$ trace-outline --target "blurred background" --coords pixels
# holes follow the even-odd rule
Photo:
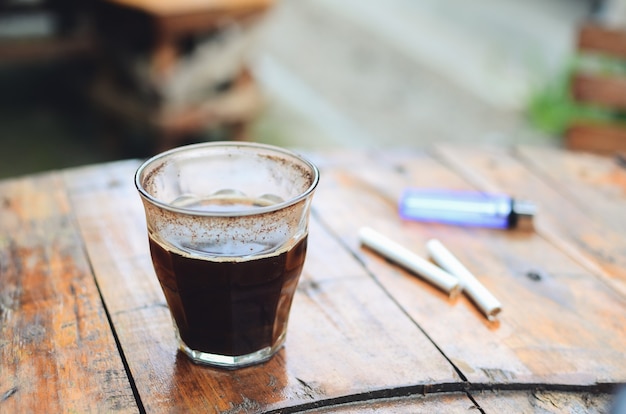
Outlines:
[[[512,142],[563,147],[566,128],[579,109],[572,104],[568,81],[578,53],[581,23],[593,21],[619,28],[623,27],[623,1],[547,0],[274,0],[0,0],[0,178],[123,158],[144,158],[167,148],[188,143],[223,139],[256,141],[303,149],[342,147],[419,147],[441,142],[507,144]],[[613,66],[623,71],[623,62]]]

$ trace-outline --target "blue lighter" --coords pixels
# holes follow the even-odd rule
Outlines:
[[[399,212],[402,218],[420,221],[437,222],[460,225],[507,229],[525,226],[531,223],[536,210],[535,206],[531,202],[516,200],[506,194],[492,194],[473,191],[445,190],[419,189],[407,189],[402,196],[399,203]]]

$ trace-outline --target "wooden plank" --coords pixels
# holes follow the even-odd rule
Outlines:
[[[599,123],[581,120],[574,122],[565,132],[564,141],[566,148],[608,154],[626,150],[626,126],[620,121]],[[604,107],[614,111],[626,109],[626,78],[617,75],[609,76],[591,73],[574,73],[571,83],[571,91],[575,100],[586,103],[590,103]],[[626,58],[626,31],[620,28],[607,27],[600,24],[585,21],[579,28],[577,49],[584,54],[593,53],[601,54],[614,58]]]
[[[626,168],[620,165],[617,158],[587,153],[575,152],[564,152],[560,150],[527,146],[517,148],[516,154],[523,162],[546,182],[550,182],[557,191],[570,200],[591,219],[608,228],[619,228],[626,233]]]
[[[577,46],[579,50],[584,51],[598,52],[619,57],[626,57],[626,31],[619,28],[610,28],[602,25],[589,22],[584,22],[579,29],[578,45]]]
[[[224,21],[235,22],[240,25],[239,29],[261,20],[268,11],[271,5],[271,1],[263,0],[265,1],[257,1],[249,7],[234,8],[229,10],[203,10],[191,11],[180,13],[170,13],[174,10],[159,10],[155,13],[151,12],[157,20],[157,26],[159,30],[158,35],[171,40],[185,36],[194,35],[204,35],[212,30],[221,28]],[[166,2],[170,5],[179,3]]]
[[[405,398],[396,398],[339,405],[303,412],[305,413],[362,414],[383,412],[393,414],[415,414],[440,412],[451,413],[466,413],[474,410],[488,414],[511,413],[542,413],[563,414],[576,413],[599,414],[608,413],[610,409],[612,398],[611,394],[603,394],[542,391],[484,391],[471,393],[473,399],[476,403],[469,399],[465,393],[446,393],[428,394],[421,396],[412,396]]]
[[[121,359],[77,230],[61,179],[58,174],[48,174],[4,181],[0,182],[0,412],[138,412],[132,390]]]
[[[70,195],[96,276],[144,407],[149,412],[201,410],[211,412],[258,412],[305,404],[318,407],[333,403],[334,399],[373,391],[408,387],[411,392],[421,393],[428,384],[458,383],[459,379],[453,368],[427,338],[337,241],[313,220],[306,264],[293,306],[286,347],[266,364],[234,371],[225,371],[195,365],[177,351],[169,315],[150,262],[142,206],[132,182],[136,161],[74,170],[65,175]]]
[[[182,0],[176,2],[172,2],[167,0],[107,0],[109,3],[121,6],[144,11],[162,17],[201,13],[212,13],[215,15],[228,15],[247,10],[261,10],[270,6],[275,2],[272,0]]]
[[[536,391],[488,391],[471,393],[481,409],[486,413],[537,413],[568,414],[573,413],[604,414],[610,412],[612,398],[611,394],[600,394],[583,392],[577,393],[567,392],[545,391],[538,390]]]
[[[578,73],[573,76],[571,85],[571,89],[574,99],[581,102],[591,103],[613,110],[622,110],[626,109],[626,77],[597,75],[597,74]]]
[[[401,414],[405,414],[454,413],[466,413],[470,410],[476,410],[478,407],[470,400],[466,393],[441,393],[411,396],[403,398],[392,398],[335,405],[330,407],[325,407],[304,411],[301,413],[330,414],[366,414],[370,413]]]
[[[467,174],[472,174],[472,179],[488,180],[501,190],[512,192],[538,202],[540,211],[535,220],[535,228],[540,235],[563,251],[622,295],[626,297],[626,258],[624,252],[623,228],[625,216],[621,215],[615,216],[615,222],[604,225],[590,217],[589,210],[581,207],[581,203],[571,199],[563,189],[533,174],[528,174],[528,170],[504,151],[494,148],[490,151],[453,148],[442,148],[442,154],[460,170]]]
[[[566,148],[572,150],[585,151],[609,155],[621,152],[626,151],[626,127],[616,123],[595,123],[578,121],[569,126],[564,135],[564,144]]]
[[[535,186],[545,184],[533,182],[533,187],[498,186],[505,178],[527,180],[528,172],[519,166],[504,164],[499,169],[498,158],[489,159],[485,167],[495,170],[487,177],[476,160],[482,152],[478,150],[456,153],[451,150],[451,159],[455,164],[468,163],[462,177],[454,174],[449,168],[424,154],[406,152],[395,156],[365,155],[358,159],[322,165],[322,176],[327,184],[319,189],[314,207],[317,215],[327,228],[332,228],[384,287],[438,346],[471,384],[536,384],[591,385],[626,381],[626,359],[621,349],[626,337],[623,327],[626,322],[626,304],[621,297],[537,233],[464,228],[444,225],[403,221],[398,217],[396,205],[401,189],[409,186],[472,189],[471,181],[480,190],[512,190],[514,194],[544,196]],[[464,296],[455,302],[424,282],[360,246],[357,237],[358,228],[365,225],[372,227],[425,257],[425,242],[433,236],[442,240],[503,303],[503,313],[498,323],[489,323]],[[569,212],[564,201],[559,209]]]

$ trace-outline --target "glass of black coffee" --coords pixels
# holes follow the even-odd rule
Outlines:
[[[293,152],[277,147],[253,143],[231,142],[213,142],[179,147],[157,155],[143,163],[136,172],[135,182],[145,209],[152,262],[170,311],[181,350],[197,363],[229,368],[237,368],[266,361],[280,349],[285,339],[290,308],[306,255],[310,204],[319,179],[319,170],[310,162]]]

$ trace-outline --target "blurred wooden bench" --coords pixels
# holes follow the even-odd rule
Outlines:
[[[577,71],[572,77],[570,86],[572,95],[577,102],[595,105],[617,114],[622,114],[622,119],[616,116],[614,121],[608,122],[595,122],[584,120],[575,121],[568,129],[565,134],[565,146],[570,149],[609,154],[626,150],[626,29],[610,28],[596,23],[586,22],[579,28],[577,48],[581,55],[591,54],[624,60],[624,74],[615,74],[609,75],[601,73]]]
[[[94,102],[109,119],[119,123],[118,133],[125,128],[144,128],[156,139],[156,150],[163,150],[180,144],[211,129],[225,128],[227,138],[239,139],[245,132],[245,128],[261,109],[262,98],[247,65],[246,49],[253,42],[254,32],[258,22],[273,3],[269,0],[95,0],[94,16],[102,57],[92,93]]]

